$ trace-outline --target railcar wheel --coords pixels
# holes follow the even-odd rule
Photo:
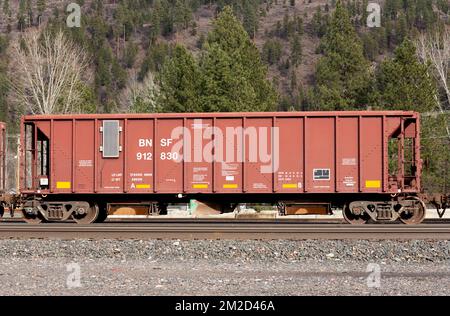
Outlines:
[[[108,210],[106,205],[99,205],[99,215],[98,215],[96,220],[94,221],[97,223],[101,223],[105,221],[107,219],[108,215]]]
[[[346,222],[353,225],[361,225],[367,223],[370,218],[370,216],[369,215],[365,213],[358,215],[355,214],[351,212],[349,205],[345,205],[342,214],[343,212],[343,216]]]
[[[408,207],[406,211],[402,212],[399,217],[400,221],[408,225],[415,225],[419,224],[424,220],[426,213],[426,208],[424,203],[419,199],[415,197],[406,200],[410,200],[414,201],[412,207]]]
[[[23,215],[23,219],[26,223],[34,225],[37,225],[41,223],[44,219],[42,215],[38,212],[36,211],[35,215],[31,213],[24,210],[22,211]]]
[[[95,205],[92,205],[88,208],[80,207],[73,212],[72,217],[75,221],[75,222],[79,224],[84,225],[90,224],[95,222],[99,215],[99,208],[97,204],[93,204]]]

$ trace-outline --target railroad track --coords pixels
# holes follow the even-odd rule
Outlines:
[[[168,221],[163,222],[130,223],[126,225],[113,222],[83,226],[69,223],[63,224],[52,223],[33,226],[28,224],[18,223],[1,223],[0,228],[0,238],[22,238],[83,239],[294,239],[298,240],[307,239],[439,239],[450,240],[450,224],[437,224],[433,223],[410,226],[397,224],[355,225],[329,223],[325,224],[272,221],[261,221],[256,223],[249,221],[214,221],[210,220],[204,221]]]

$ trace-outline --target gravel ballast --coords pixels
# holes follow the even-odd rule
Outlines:
[[[0,240],[0,295],[201,295],[403,295],[450,295],[450,261],[448,241],[393,241],[389,240],[377,241],[357,240],[257,241],[197,240],[191,241],[169,240]],[[79,270],[80,284],[71,282]]]

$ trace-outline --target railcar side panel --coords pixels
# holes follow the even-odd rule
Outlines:
[[[233,193],[242,193],[244,189],[243,182],[244,178],[243,173],[244,167],[243,163],[244,159],[243,142],[243,134],[238,132],[243,128],[243,118],[216,118],[216,128],[222,132],[221,137],[216,137],[215,145],[217,148],[215,156],[214,187],[214,192]]]
[[[95,175],[94,171],[95,153],[96,155],[95,144],[95,137],[92,136],[96,134],[95,124],[95,120],[75,120],[75,172],[74,187],[76,193],[89,193],[94,192],[94,179]]]
[[[125,174],[125,192],[132,193],[152,193],[154,189],[153,184],[154,144],[154,139],[153,135],[154,127],[154,121],[149,119],[141,120],[135,120],[130,119],[126,120],[124,132],[125,134],[125,141],[124,148],[126,159],[124,163],[126,167]]]
[[[358,192],[359,184],[359,158],[358,151],[359,147],[358,126],[358,117],[337,117],[336,154],[336,173],[337,179],[336,183],[337,187],[337,192],[342,192],[349,193]]]
[[[213,170],[214,150],[213,146],[214,142],[213,131],[213,119],[205,119],[194,118],[190,119],[186,119],[185,124],[186,125],[183,133],[183,137],[174,141],[178,142],[182,139],[185,150],[184,151],[185,153],[183,157],[184,161],[185,174],[184,177],[184,191],[188,193],[212,193],[213,189]],[[175,149],[182,145],[179,143],[179,146],[175,145]]]
[[[98,193],[123,193],[124,189],[123,185],[124,159],[123,142],[123,134],[124,120],[98,120],[98,127],[96,131],[97,143],[101,146],[97,150],[97,161],[98,165],[97,172]],[[113,136],[119,139],[118,148],[111,148],[115,146],[109,144],[109,142],[113,143],[114,140],[108,138],[109,129],[115,129],[118,128],[118,133],[112,133]],[[119,126],[114,127],[115,123]]]
[[[183,148],[181,147],[179,151],[173,149],[174,144],[177,144],[174,141],[183,137],[183,119],[158,119],[156,122],[156,133],[154,137],[155,141],[155,177],[156,181],[155,186],[155,191],[159,193],[179,193],[183,192],[183,167],[183,163],[180,162],[180,159],[183,154]]]
[[[273,192],[273,150],[274,152],[272,137],[273,118],[247,118],[245,121],[244,135],[245,143],[245,163],[244,167],[245,177],[245,191],[251,193],[269,193]]]
[[[50,158],[52,161],[51,177],[53,180],[51,183],[51,188],[54,193],[72,193],[73,185],[73,176],[72,172],[73,160],[73,139],[72,120],[55,120],[53,123],[53,131],[50,146],[52,148]],[[37,178],[33,180],[37,183]]]
[[[306,184],[305,191],[310,193],[335,192],[335,117],[305,117],[306,125],[306,141],[304,150],[306,154]]]
[[[360,182],[361,191],[366,192],[382,192],[383,182],[383,142],[384,134],[382,126],[382,117],[362,117],[360,123],[360,147],[361,183]]]
[[[278,128],[279,138],[279,154],[275,176],[275,192],[284,193],[301,193],[304,189],[304,152],[303,129],[304,118],[293,117],[291,118],[276,118],[275,126]]]

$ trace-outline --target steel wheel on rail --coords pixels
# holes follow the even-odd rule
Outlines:
[[[40,212],[36,211],[35,214],[32,214],[23,210],[22,209],[23,219],[23,220],[29,224],[36,225],[37,225],[44,221],[44,217],[42,216]]]
[[[426,213],[426,207],[423,201],[416,197],[413,197],[405,199],[408,200],[412,200],[414,201],[413,206],[413,212],[404,212],[400,213],[400,217],[399,218],[402,223],[409,225],[415,225],[419,224],[424,220]]]
[[[370,216],[369,215],[364,213],[360,215],[353,214],[350,209],[349,204],[346,204],[343,209],[342,213],[344,218],[347,223],[354,225],[359,225],[366,224],[370,218]]]
[[[96,220],[95,219],[95,223],[101,223],[105,221],[107,219],[108,215],[108,210],[106,204],[98,204],[99,212],[99,213]]]
[[[97,204],[94,204],[87,208],[85,207],[79,207],[75,210],[72,216],[76,223],[84,225],[90,224],[95,222],[97,219],[99,215],[99,208]]]

